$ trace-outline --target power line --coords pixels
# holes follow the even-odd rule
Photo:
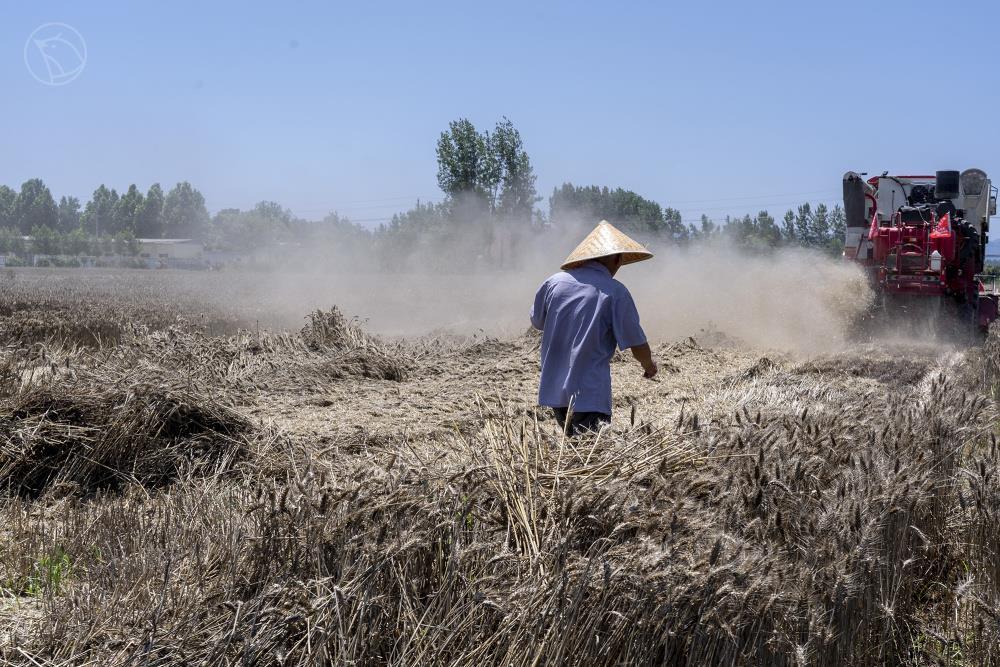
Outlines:
[[[672,200],[670,204],[701,203],[713,203],[727,201],[735,201],[778,198],[791,197],[796,197],[810,195],[817,195],[832,196],[839,195],[839,192],[832,192],[828,190],[818,190],[809,192],[778,194],[762,195],[758,195],[742,197],[720,198],[695,200]]]
[[[779,202],[764,202],[748,205],[757,211],[782,208],[790,208],[806,203],[799,200]],[[738,204],[733,205],[714,207],[694,207],[683,209],[678,209],[682,214],[696,211],[699,213],[715,211],[726,211],[735,212],[742,207]],[[741,213],[750,213],[745,208]],[[808,202],[812,205],[815,202]],[[821,201],[818,203],[825,203]]]

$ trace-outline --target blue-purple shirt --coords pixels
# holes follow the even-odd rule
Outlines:
[[[610,415],[612,411],[610,361],[617,347],[622,350],[646,343],[646,337],[640,325],[637,309],[627,288],[612,277],[608,269],[600,262],[590,261],[582,266],[557,273],[546,280],[538,290],[530,316],[532,325],[542,331],[541,358],[541,375],[538,398],[539,405],[554,407],[568,407],[571,401],[575,412],[598,412]]]

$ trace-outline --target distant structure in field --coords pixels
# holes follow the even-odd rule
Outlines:
[[[140,238],[132,240],[126,249],[108,239],[102,239],[100,247],[91,247],[76,254],[61,254],[41,251],[44,247],[33,236],[21,236],[21,249],[17,252],[0,253],[0,266],[65,267],[91,267],[114,266],[130,268],[146,268],[205,269],[210,267],[209,260],[200,241],[193,239]]]
[[[147,239],[141,238],[136,240],[139,247],[138,257],[145,262],[149,268],[200,268],[203,264],[203,245],[199,241],[191,239]]]

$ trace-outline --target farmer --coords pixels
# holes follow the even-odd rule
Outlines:
[[[603,220],[566,259],[559,272],[547,279],[538,290],[530,316],[533,327],[542,331],[541,358],[541,374],[538,399],[540,405],[553,408],[557,421],[563,429],[573,435],[610,423],[612,410],[610,362],[616,348],[629,349],[643,367],[645,377],[653,378],[658,370],[640,323],[637,309],[627,288],[613,277],[621,266],[651,258],[653,253]]]

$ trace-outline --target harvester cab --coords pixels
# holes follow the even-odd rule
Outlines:
[[[959,323],[971,325],[984,332],[997,317],[1000,294],[995,278],[983,275],[990,220],[996,212],[997,191],[983,170],[969,169],[962,171],[939,171],[933,176],[892,176],[887,173],[866,180],[857,172],[849,172],[842,178],[847,226],[844,257],[863,266],[877,295],[879,308],[906,313],[933,313],[935,318],[948,317]]]

